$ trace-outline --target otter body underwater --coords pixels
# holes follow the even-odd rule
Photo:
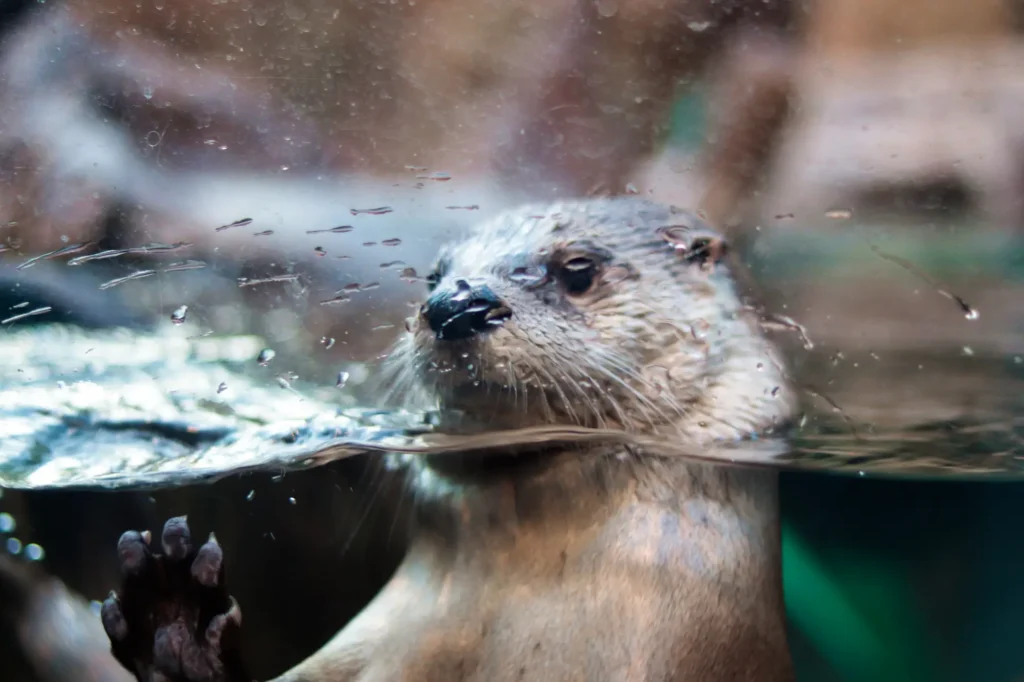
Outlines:
[[[618,445],[592,444],[493,455],[409,460],[416,525],[405,559],[382,591],[323,648],[277,679],[283,682],[397,681],[440,682],[551,680],[666,682],[791,681],[782,594],[776,473],[710,464]],[[503,214],[443,251],[425,304],[387,360],[386,374],[398,392],[422,390],[439,404],[481,426],[514,427],[567,423],[618,429],[694,448],[770,433],[789,419],[795,406],[772,348],[740,300],[726,267],[718,262],[725,245],[691,213],[628,197],[527,207]],[[128,531],[117,545],[126,583],[104,603],[103,621],[118,659],[143,680],[247,680],[236,649],[240,612],[225,590],[223,556],[214,539],[195,550],[184,518],[165,525],[162,555],[151,552],[149,535]],[[191,587],[172,593],[158,583],[176,575]]]

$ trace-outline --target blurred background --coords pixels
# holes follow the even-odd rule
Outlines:
[[[633,193],[698,209],[728,234],[765,309],[803,324],[814,348],[783,338],[798,381],[852,420],[890,429],[980,420],[1014,436],[1023,393],[1024,59],[1020,3],[1000,0],[199,0],[7,0],[0,5],[0,316],[5,329],[60,322],[92,327],[132,326],[169,334],[259,334],[278,352],[277,370],[326,384],[348,371],[354,399],[372,404],[374,365],[423,293],[423,278],[439,245],[507,205],[572,196]],[[1020,451],[977,438],[947,457],[945,473],[931,477],[801,473],[783,474],[785,589],[800,681],[1024,681],[1024,529]],[[159,528],[166,516],[187,512],[198,533],[216,529],[231,562],[262,567],[229,578],[246,614],[247,655],[261,680],[282,671],[327,641],[381,586],[401,554],[400,484],[371,462],[356,459],[285,477],[258,474],[160,493],[5,492],[0,505],[17,519],[17,537],[46,548],[45,567],[89,599],[102,599],[117,580],[114,544],[124,528]],[[943,443],[916,439],[904,458],[927,461]],[[184,327],[170,317],[188,305]]]

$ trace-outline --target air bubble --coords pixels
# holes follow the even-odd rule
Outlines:
[[[16,527],[16,523],[13,517],[8,513],[0,513],[0,533],[10,533],[14,531]]]
[[[188,305],[182,305],[174,310],[171,314],[170,319],[172,323],[177,324],[181,324],[185,322],[187,317]]]
[[[40,561],[45,557],[45,553],[43,549],[39,544],[31,543],[24,547],[25,557],[30,561]]]
[[[17,538],[12,537],[7,539],[6,544],[6,548],[8,552],[13,555],[17,555],[21,553],[22,549],[22,542]]]

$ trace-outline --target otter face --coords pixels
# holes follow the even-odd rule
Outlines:
[[[460,410],[483,424],[504,428],[545,424],[572,424],[646,431],[686,421],[716,420],[708,404],[725,378],[745,361],[750,376],[776,375],[760,332],[739,315],[741,305],[728,274],[716,261],[725,246],[694,214],[634,199],[603,199],[517,209],[479,226],[468,238],[444,248],[429,278],[427,299],[388,359],[397,390],[406,391],[414,382],[429,392],[442,407]]]

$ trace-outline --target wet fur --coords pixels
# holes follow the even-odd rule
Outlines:
[[[421,462],[410,467],[417,523],[407,557],[383,591],[323,649],[278,679],[293,682],[404,680],[428,682],[539,680],[791,681],[781,590],[776,481],[773,473],[699,464],[620,447],[600,446],[543,453],[534,466],[455,478]],[[506,426],[569,421],[609,425],[701,446],[711,440],[740,438],[771,429],[793,409],[777,363],[752,321],[745,318],[728,274],[720,264],[703,265],[676,252],[656,235],[659,227],[696,221],[693,215],[629,198],[526,208],[501,216],[447,251],[449,277],[483,277],[512,308],[514,316],[502,328],[452,354],[418,320],[391,356],[392,379],[402,391],[419,384],[442,406],[462,408],[481,421],[497,420]],[[525,290],[502,276],[504,258],[584,238],[598,243],[620,261],[629,261],[639,277],[617,281],[587,300]],[[590,391],[577,390],[580,381],[591,381]]]

